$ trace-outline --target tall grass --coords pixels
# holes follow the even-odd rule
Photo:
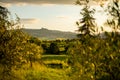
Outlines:
[[[68,57],[67,55],[42,55],[42,58],[40,58],[44,61],[49,60],[51,61],[52,60],[59,60],[64,61],[69,58]]]
[[[69,78],[68,73],[70,69],[66,68],[67,69],[57,69],[49,68],[45,66],[38,63],[39,62],[34,62],[32,67],[30,67],[30,64],[26,64],[21,67],[22,68],[17,69],[13,69],[12,71],[15,78],[11,79],[14,80],[69,80]],[[2,69],[1,67],[0,69]]]

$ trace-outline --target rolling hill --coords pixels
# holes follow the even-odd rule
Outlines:
[[[41,39],[51,40],[58,39],[72,39],[77,38],[76,35],[76,33],[71,32],[67,32],[55,30],[49,30],[45,28],[37,29],[27,29],[23,28],[22,30],[30,35],[34,37],[37,37]]]

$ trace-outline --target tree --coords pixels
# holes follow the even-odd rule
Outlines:
[[[18,17],[16,21],[17,22],[15,22],[11,20],[9,20],[9,16],[10,14],[8,10],[4,7],[0,6],[0,65],[4,66],[2,67],[3,69],[2,76],[3,74],[2,79],[4,79],[8,80],[9,78],[9,76],[14,76],[11,73],[13,67],[16,67],[17,64],[20,64],[21,58],[24,55],[20,53],[22,49],[22,47],[26,42],[28,40],[25,40],[26,38],[23,32],[18,28],[19,26]]]
[[[32,59],[33,61],[33,58],[39,59],[41,55],[42,51],[42,49],[38,46],[34,44],[30,44],[28,41],[30,37],[26,34],[23,31],[22,33],[21,26],[19,20],[19,18],[16,18],[16,20],[11,20],[10,17],[10,13],[7,8],[0,6],[0,69],[1,67],[2,71],[0,71],[0,80],[12,80],[16,78],[13,73],[13,69],[17,69],[22,66],[22,64],[27,62],[27,56],[31,54],[32,54],[31,60]],[[30,54],[27,54],[28,53]]]
[[[108,18],[106,23],[104,24],[106,24],[114,30],[112,31],[116,33],[119,29],[120,31],[120,4],[119,6],[120,1],[118,0],[111,0],[107,6],[106,12],[108,13],[109,18]]]
[[[20,67],[25,63],[29,62],[32,68],[32,63],[33,61],[37,61],[40,60],[42,52],[43,52],[43,50],[40,45],[36,43],[32,43],[30,42],[31,38],[30,36],[26,34],[22,31],[21,26],[19,20],[21,19],[17,18],[15,19],[17,20],[11,20],[9,16],[10,16],[10,12],[4,7],[0,6],[0,69],[1,67],[2,71],[0,71],[0,80],[11,80],[15,79],[16,80],[16,78],[13,73],[14,68],[15,69],[19,69],[19,67]]]
[[[24,60],[29,64],[30,64],[30,68],[34,67],[33,66],[33,62],[37,62],[36,61],[40,63],[41,53],[42,55],[43,51],[42,47],[37,45],[38,44],[32,43],[27,43],[25,46],[24,50],[25,49],[24,53],[27,55],[24,55],[25,60],[24,58]]]
[[[108,35],[107,37],[103,39],[103,38],[87,36],[88,37],[83,38],[84,41],[79,40],[81,41],[75,43],[68,48],[69,58],[70,63],[71,67],[71,74],[72,80],[118,80],[120,79],[119,75],[120,77],[120,49],[119,51],[120,43],[120,36],[119,34],[115,35],[112,31],[112,33],[107,33]],[[115,19],[115,24],[117,27],[118,21],[118,17],[117,17],[113,19]],[[114,26],[113,23],[109,23],[109,26]],[[114,11],[113,11],[110,13],[108,14],[113,14]],[[115,11],[115,14],[119,12]],[[115,9],[117,6],[114,5]],[[110,19],[110,18],[111,17],[107,18]],[[116,4],[118,3],[113,3]]]
[[[96,25],[95,24],[95,18],[93,16],[94,12],[95,14],[95,9],[90,10],[90,6],[88,5],[89,1],[90,0],[86,0],[85,8],[84,6],[82,10],[80,13],[83,17],[84,18],[82,18],[78,21],[76,23],[78,26],[79,27],[78,32],[79,32],[81,33],[77,35],[79,36],[88,34],[89,35],[93,35],[94,34]],[[77,3],[78,4],[80,4],[81,6],[80,0],[78,0]]]
[[[59,54],[59,48],[57,44],[58,43],[52,43],[51,42],[50,47],[49,49],[51,54]]]
[[[101,79],[102,80],[106,78],[111,80],[115,79],[113,80],[118,80],[120,79],[119,74],[120,76],[119,72],[120,74],[120,68],[118,67],[120,63],[118,58],[120,57],[120,53],[118,47],[119,49],[119,39],[120,35],[118,31],[120,30],[120,3],[119,5],[120,1],[118,0],[109,0],[109,4],[108,2],[106,12],[109,17],[108,18],[105,24],[106,25],[110,27],[111,29],[112,27],[112,32],[106,33],[108,35],[106,35],[107,37],[105,41],[106,41],[105,44],[107,44],[103,46],[105,46],[105,49],[101,49],[104,50],[105,53],[103,57],[105,59],[101,59],[101,63],[102,65],[98,68],[102,69],[101,73],[100,71]],[[104,75],[101,75],[102,74]]]

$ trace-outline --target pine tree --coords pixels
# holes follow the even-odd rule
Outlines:
[[[95,26],[96,28],[95,23],[95,18],[93,16],[95,12],[95,9],[90,10],[90,6],[88,5],[89,1],[87,0],[86,1],[85,7],[83,7],[82,11],[80,13],[82,16],[82,18],[78,21],[76,23],[78,26],[79,27],[78,32],[79,32],[78,36],[89,34],[87,35],[93,35],[95,32]],[[80,4],[80,2],[78,1],[76,2]]]

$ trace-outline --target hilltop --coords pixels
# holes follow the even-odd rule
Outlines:
[[[76,33],[71,32],[67,32],[55,30],[50,30],[45,28],[37,29],[27,29],[23,28],[22,30],[30,35],[34,37],[37,37],[41,39],[53,40],[54,39],[72,39],[77,38],[76,35]]]

